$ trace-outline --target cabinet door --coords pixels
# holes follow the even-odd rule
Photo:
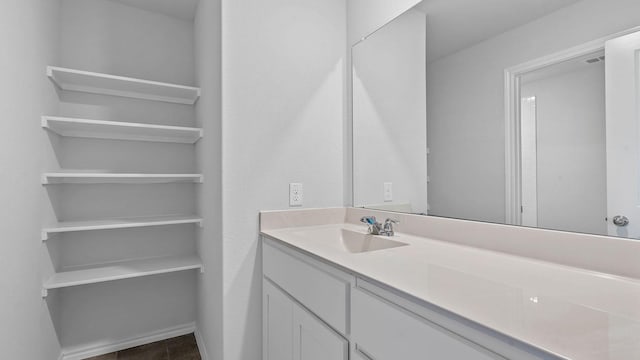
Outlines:
[[[269,281],[265,280],[263,282],[263,360],[292,360],[293,352],[293,301],[275,287]]]
[[[293,309],[294,330],[293,339],[293,360],[348,360],[348,342],[322,322],[296,304]]]

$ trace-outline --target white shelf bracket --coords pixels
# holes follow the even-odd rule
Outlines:
[[[200,220],[197,224],[199,228],[204,228],[203,220]]]
[[[49,238],[49,234],[48,231],[44,230],[42,230],[41,233],[41,240],[42,242],[46,242]]]
[[[48,289],[44,288],[42,288],[41,292],[41,296],[44,300],[45,299],[48,297]]]
[[[200,274],[204,274],[205,273],[204,266],[201,266],[199,270]]]
[[[42,174],[44,175],[41,175],[41,179],[42,185],[48,185],[49,183],[46,175]]]

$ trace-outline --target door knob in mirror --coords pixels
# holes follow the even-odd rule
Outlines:
[[[625,216],[618,215],[613,217],[613,221],[612,219],[614,225],[622,227],[627,226],[629,223],[629,219]]]

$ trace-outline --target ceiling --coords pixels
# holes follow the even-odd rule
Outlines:
[[[427,61],[430,62],[451,54],[512,29],[518,27],[564,7],[580,1],[581,0],[424,0],[417,8],[427,13],[427,40],[428,48]]]
[[[122,4],[153,12],[159,13],[184,20],[193,21],[199,0],[110,0]]]
[[[578,57],[559,63],[548,66],[522,75],[521,80],[521,85],[524,85],[533,82],[570,73],[576,71],[584,70],[589,67],[593,67],[597,66],[601,68],[604,77],[605,54],[604,49],[596,52]]]
[[[436,60],[534,20],[581,0],[425,0],[418,5],[419,9],[427,13],[427,42],[429,50],[427,56],[428,62]],[[154,12],[189,21],[193,21],[199,0],[110,0],[126,5]]]

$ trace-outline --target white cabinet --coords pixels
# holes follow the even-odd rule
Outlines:
[[[541,356],[527,347],[522,347],[509,338],[486,331],[447,314],[434,311],[385,287],[370,282],[268,238],[263,238],[263,347],[263,360],[430,360],[453,359],[476,360],[514,359],[523,360],[552,358],[547,355]]]
[[[480,360],[503,359],[497,355],[437,325],[403,309],[398,306],[360,289],[354,289],[352,293],[352,330],[351,339],[357,347],[373,360],[418,359],[422,360],[451,359]]]
[[[263,329],[263,360],[348,360],[348,341],[307,311],[269,281],[265,279],[263,285],[264,296],[263,301],[264,316]]]
[[[263,275],[276,284],[287,293],[332,327],[341,333],[346,335],[348,324],[348,294],[353,278],[330,267],[300,254],[295,253],[289,249],[285,249],[268,240],[263,243]]]

